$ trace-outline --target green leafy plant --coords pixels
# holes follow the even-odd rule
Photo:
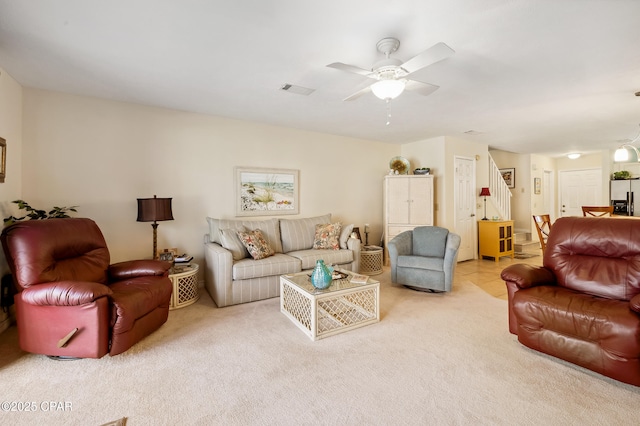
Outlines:
[[[619,171],[613,173],[613,179],[615,180],[619,180],[628,179],[632,176],[631,175],[629,171]]]
[[[54,206],[51,210],[47,211],[34,208],[25,201],[23,200],[16,200],[11,202],[17,204],[19,209],[27,212],[26,216],[18,217],[12,215],[4,218],[4,224],[9,225],[22,220],[40,220],[54,218],[70,218],[68,212],[77,212],[77,206],[65,207],[60,207]]]

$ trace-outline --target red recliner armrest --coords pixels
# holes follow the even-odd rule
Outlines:
[[[631,310],[636,311],[634,312],[640,313],[640,294],[635,295],[630,301],[630,306]]]
[[[32,305],[49,306],[77,306],[92,302],[102,297],[112,294],[111,289],[105,285],[93,282],[77,281],[61,281],[41,284],[29,287],[21,292],[21,297],[24,302]]]
[[[172,266],[171,262],[147,259],[148,260],[135,260],[122,262],[110,265],[108,270],[110,279],[116,281],[144,276],[161,276],[166,275]]]
[[[554,274],[547,268],[525,264],[515,264],[509,266],[502,271],[501,276],[504,281],[515,283],[520,289],[541,285],[556,285],[556,279]]]

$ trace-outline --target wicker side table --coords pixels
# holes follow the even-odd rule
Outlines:
[[[185,307],[194,303],[199,299],[199,297],[197,274],[199,266],[193,263],[188,266],[175,266],[171,273],[168,275],[173,285],[173,291],[169,310]]]
[[[360,273],[367,275],[375,275],[383,273],[383,251],[382,247],[369,245],[363,247],[360,253],[361,257],[360,262]]]

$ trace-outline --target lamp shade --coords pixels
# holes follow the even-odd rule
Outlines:
[[[480,196],[491,196],[490,191],[488,187],[483,187],[481,190]]]
[[[171,204],[172,198],[157,198],[154,194],[153,198],[137,198],[138,212],[137,221],[144,222],[149,222],[173,220],[172,209]]]
[[[404,90],[405,86],[405,82],[403,80],[387,79],[383,79],[375,83],[370,87],[375,96],[383,100],[394,99],[400,95]]]

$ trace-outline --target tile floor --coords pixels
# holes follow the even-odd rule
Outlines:
[[[507,294],[505,283],[500,277],[501,271],[509,265],[517,263],[523,263],[535,265],[542,265],[542,253],[539,247],[533,246],[524,252],[528,254],[535,254],[536,256],[525,259],[521,259],[506,257],[501,257],[498,262],[489,258],[459,262],[456,267],[454,279],[454,284],[462,280],[466,280],[470,281],[490,294],[495,297],[506,300]]]

